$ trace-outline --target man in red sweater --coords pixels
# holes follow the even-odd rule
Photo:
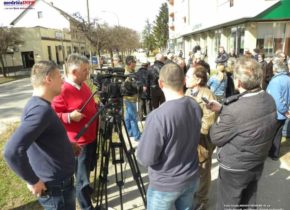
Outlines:
[[[68,57],[66,65],[67,75],[60,95],[53,99],[52,106],[63,123],[67,131],[68,136],[71,142],[75,143],[75,145],[81,148],[79,154],[76,158],[77,165],[75,173],[76,175],[76,193],[81,209],[90,210],[94,209],[90,197],[91,193],[91,189],[89,185],[90,167],[92,164],[95,156],[96,144],[96,133],[98,124],[97,120],[92,123],[81,137],[77,141],[75,137],[85,125],[94,115],[98,110],[97,105],[93,99],[93,97],[81,111],[81,109],[90,97],[92,93],[88,86],[86,85],[85,81],[88,77],[89,73],[89,63],[87,57],[77,54],[72,54]]]

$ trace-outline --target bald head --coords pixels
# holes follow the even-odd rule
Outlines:
[[[156,53],[155,60],[159,61],[164,62],[164,58],[163,54],[159,53],[157,55]]]

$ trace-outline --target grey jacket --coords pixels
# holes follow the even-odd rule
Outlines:
[[[221,167],[228,170],[244,171],[249,170],[263,163],[267,157],[275,132],[277,128],[276,111],[275,103],[272,97],[264,91],[246,94],[237,101],[226,106],[224,105],[218,120],[211,128],[210,135],[213,144],[214,144],[218,147],[217,152],[217,157]]]

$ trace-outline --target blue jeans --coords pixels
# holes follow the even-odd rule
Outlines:
[[[76,209],[75,196],[75,189],[73,183],[74,182],[73,177],[71,177],[61,181],[54,181],[45,183],[47,190],[42,196],[38,198],[39,203],[40,203],[45,210],[74,210]]]
[[[90,180],[89,180],[91,164],[95,155],[95,146],[96,142],[95,141],[89,144],[85,145],[84,146],[83,144],[81,152],[79,155],[76,159],[76,172],[75,170],[76,178],[76,196],[79,202],[80,206],[82,210],[92,210],[93,208],[91,201],[91,195]]]
[[[197,190],[199,181],[197,179],[192,182],[192,184],[188,185],[182,190],[178,192],[163,192],[155,190],[154,189],[149,187],[147,191],[147,210],[172,210],[174,205],[176,209],[177,210],[192,210],[194,209],[196,205],[193,200],[194,194]]]
[[[125,123],[128,133],[130,137],[134,137],[136,139],[134,140],[139,140],[141,136],[141,134],[139,130],[137,118],[137,110],[136,103],[127,101],[128,100],[124,100],[125,104],[125,110],[126,108],[125,115]]]

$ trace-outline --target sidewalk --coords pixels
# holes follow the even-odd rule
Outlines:
[[[290,181],[289,183],[290,175],[290,138],[288,142],[284,141],[281,148],[281,157],[278,161],[274,161],[269,158],[267,158],[262,176],[260,180],[258,188],[257,203],[260,207],[260,209],[271,210],[269,209],[278,210],[285,210],[289,209],[290,203],[289,196],[290,198]],[[129,164],[125,163],[124,166],[124,187],[122,188],[123,202],[123,209],[128,210],[145,210],[141,196],[135,181],[134,182]],[[109,166],[109,171],[108,178],[109,176],[108,189],[108,198],[109,206],[116,210],[121,210],[119,189],[116,185],[114,167],[110,161]],[[217,184],[218,170],[219,166],[216,158],[216,154],[214,151],[213,157],[211,174],[212,172],[212,181],[209,196],[209,206],[208,210],[215,210]],[[149,181],[148,177],[147,170],[141,166],[139,166],[145,187],[147,191]],[[133,147],[138,146],[138,143],[133,140],[131,140]]]

